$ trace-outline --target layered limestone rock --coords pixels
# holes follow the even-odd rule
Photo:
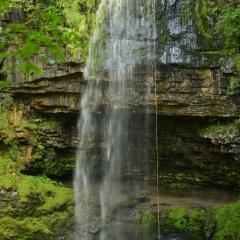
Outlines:
[[[26,107],[25,111],[37,111],[45,113],[78,113],[79,109],[80,96],[81,96],[80,92],[83,90],[81,86],[82,72],[77,73],[67,74],[62,76],[50,78],[43,78],[34,80],[30,82],[19,83],[15,84],[10,88],[10,92],[13,93],[13,96],[16,102],[23,102]]]
[[[231,73],[224,73],[220,68],[190,68],[178,66],[167,65],[163,65],[158,67],[157,84],[157,95],[155,95],[154,88],[154,79],[151,77],[146,77],[146,82],[140,81],[130,85],[128,89],[128,98],[123,101],[127,101],[129,108],[135,111],[145,111],[150,105],[154,111],[156,100],[157,100],[159,114],[177,116],[175,115],[189,116],[212,117],[236,117],[240,114],[239,100],[239,96],[228,96],[227,93],[231,78],[235,76]],[[79,104],[81,95],[85,88],[86,84],[83,79],[81,72],[58,77],[37,79],[30,82],[18,83],[12,86],[10,90],[17,101],[24,102],[27,107],[27,110],[54,113],[78,113],[79,109]],[[151,103],[145,96],[145,89],[147,84],[150,84],[151,94]],[[107,80],[104,87],[107,88],[108,84]],[[103,106],[105,103],[103,95]]]
[[[157,83],[157,96],[158,110],[160,114],[189,116],[212,117],[230,117],[239,116],[240,110],[238,102],[240,97],[234,96],[231,97],[227,95],[229,84],[233,75],[224,73],[222,70],[215,68],[185,68],[178,66],[163,66],[159,68],[159,73]]]

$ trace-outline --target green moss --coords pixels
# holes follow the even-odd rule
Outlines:
[[[232,96],[234,95],[239,91],[240,87],[240,63],[238,69],[239,69],[236,76],[232,76],[229,81],[229,83],[227,91],[227,95]]]
[[[41,200],[43,204],[42,205],[39,209],[44,211],[51,212],[62,207],[71,203],[72,199],[72,192],[71,190],[60,185],[45,177],[37,176],[23,176],[21,181],[19,182],[18,186],[18,190],[21,202],[28,202],[28,198],[33,196],[37,196]]]
[[[5,191],[5,199],[8,199],[6,206],[1,207],[0,212],[0,229],[2,230],[0,234],[0,239],[4,240],[13,239],[25,240],[40,239],[38,240],[47,239],[53,239],[51,238],[56,230],[64,228],[71,227],[67,224],[73,215],[73,197],[72,190],[61,185],[45,177],[37,176],[13,175],[5,175],[0,177],[0,189]],[[13,198],[13,193],[15,193]]]
[[[2,104],[0,103],[0,134],[0,138],[4,139],[9,140],[9,141],[13,139],[15,134],[12,126],[10,121],[10,114]]]
[[[214,207],[214,213],[216,221],[216,231],[214,237],[214,239],[219,240],[224,240],[228,239],[229,240],[233,240],[240,239],[240,203],[238,200],[238,202],[226,205]]]
[[[57,212],[57,211],[51,214],[39,215],[39,213],[37,217],[27,216],[29,217],[21,216],[14,217],[10,216],[5,216],[0,219],[0,230],[1,228],[0,237],[1,240],[10,240],[14,239],[19,240],[31,240],[55,239],[55,231],[59,231],[59,229],[64,230],[64,229],[68,230],[71,226],[72,223],[70,219],[72,216],[72,211],[67,211]]]
[[[14,175],[14,174],[9,175],[11,174],[7,175],[0,176],[0,188],[3,189],[9,190],[10,189],[14,189],[16,188],[16,184],[17,180],[15,176]]]
[[[188,209],[183,207],[177,206],[175,207],[169,208],[166,213],[166,215],[165,224],[173,226],[177,229],[194,233],[197,233],[201,231],[205,226],[206,217],[205,215],[205,211],[201,209]]]
[[[24,128],[28,129],[32,131],[43,132],[51,132],[59,128],[59,124],[56,120],[50,119],[45,118],[38,115],[34,115],[36,116],[31,116],[27,119],[22,119],[20,123],[20,126]]]
[[[238,202],[227,204],[215,206],[211,208],[207,209],[193,208],[188,208],[181,206],[174,206],[166,209],[164,215],[161,216],[161,226],[170,226],[184,232],[189,233],[193,236],[193,239],[202,239],[202,234],[208,232],[214,234],[214,240],[235,240],[240,239],[240,200]],[[151,233],[156,232],[157,226],[157,217],[154,213],[146,212],[140,216],[139,221],[140,227],[143,233]]]
[[[144,235],[154,235],[157,229],[158,222],[157,217],[156,215],[150,212],[144,212],[140,215],[139,220],[139,224],[140,228]]]
[[[49,176],[60,177],[65,175],[72,171],[75,163],[74,154],[66,152],[56,153],[55,149],[50,148],[48,144],[45,140],[47,135],[54,133],[58,134],[61,130],[62,120],[58,118],[48,117],[36,114],[32,115],[19,117],[13,116],[8,109],[1,104],[0,107],[0,144],[2,144],[2,148],[0,148],[1,154],[0,158],[9,159],[8,163],[13,162],[16,171],[24,170],[30,166],[33,170],[37,170]],[[19,142],[19,134],[20,138],[24,138],[25,142],[24,145]],[[7,162],[2,160],[2,164]],[[30,150],[29,154],[25,153]]]
[[[7,80],[3,81],[0,81],[0,89],[6,88],[10,86],[12,83],[11,81]]]
[[[183,207],[177,206],[167,209],[165,215],[164,220],[164,224],[169,225],[177,229],[181,230],[195,234],[202,232],[214,232],[214,239],[219,240],[233,240],[240,239],[240,202],[238,202],[222,205],[216,206],[210,209],[209,208],[207,213],[206,210],[200,209],[190,209]],[[197,236],[201,236],[196,234],[194,239],[198,239]]]
[[[68,226],[67,223],[73,214],[73,197],[72,190],[43,176],[29,176],[21,174],[21,170],[24,169],[24,165],[27,163],[25,146],[19,144],[17,136],[17,129],[23,131],[32,131],[32,137],[37,137],[40,131],[53,131],[54,123],[46,124],[42,119],[35,122],[28,121],[25,119],[16,120],[14,125],[12,124],[10,115],[6,108],[0,107],[0,117],[3,123],[0,127],[0,149],[1,153],[0,160],[0,190],[3,190],[5,202],[1,202],[0,215],[0,239],[4,240],[17,239],[15,240],[52,239],[57,227],[61,229]],[[45,151],[45,145],[28,139],[30,141],[36,143],[38,151]]]
[[[72,194],[72,190],[61,185],[51,180],[46,177],[38,176],[28,176],[15,173],[7,174],[0,177],[0,188],[5,190],[14,189],[17,191],[19,198],[19,203],[28,203],[30,198],[37,198],[41,201],[41,205],[37,210],[51,213],[58,209],[64,208],[66,206],[72,205],[72,201],[73,197]]]
[[[10,240],[14,239],[19,240],[31,240],[33,239],[38,240],[49,239],[49,238],[52,234],[52,233],[48,228],[46,222],[45,224],[38,220],[34,218],[16,219],[17,218],[5,217],[1,219],[0,220],[0,227],[1,231],[0,234],[0,238],[4,240]]]
[[[72,152],[60,152],[60,154],[55,154],[55,152],[50,150],[49,150],[47,155],[45,159],[44,160],[44,170],[46,175],[51,176],[55,176],[59,177],[64,176],[70,173],[71,173],[75,166],[75,155],[74,151]]]
[[[201,36],[205,37],[205,42],[207,37],[207,39],[212,38],[212,34],[209,33],[209,15],[211,14],[211,10],[209,6],[210,1],[202,0],[195,0],[194,3],[193,2],[188,0],[183,6],[182,9],[183,14],[182,15],[182,24],[185,25],[189,22],[193,21],[196,27],[198,32]]]
[[[9,159],[1,156],[0,159],[0,176],[1,176],[12,173],[13,172],[15,172],[15,167],[13,162]]]

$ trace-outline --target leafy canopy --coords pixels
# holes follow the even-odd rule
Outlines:
[[[56,64],[64,62],[66,55],[66,51],[70,53],[72,57],[75,61],[85,61],[88,45],[90,33],[93,27],[95,20],[95,13],[99,0],[44,0],[0,0],[0,16],[4,18],[5,15],[12,11],[20,13],[22,17],[17,21],[7,24],[3,27],[2,36],[0,39],[0,62],[8,58],[13,58],[17,59],[18,70],[24,74],[33,75],[38,75],[42,73],[42,69],[33,64],[35,55],[40,56],[42,63]]]

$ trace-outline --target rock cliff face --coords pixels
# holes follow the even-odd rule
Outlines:
[[[223,133],[222,140],[217,141],[211,134],[204,135],[200,133],[211,125],[220,123],[224,127],[240,114],[240,100],[238,94],[228,95],[230,83],[234,77],[231,60],[211,56],[201,53],[210,50],[197,31],[196,24],[192,18],[186,24],[182,24],[184,0],[172,0],[170,1],[159,1],[156,20],[158,37],[157,42],[157,97],[154,91],[154,79],[150,76],[146,76],[144,81],[138,81],[128,88],[129,98],[125,99],[129,104],[130,109],[141,116],[149,105],[154,113],[156,101],[158,106],[159,122],[160,155],[162,168],[162,179],[176,179],[208,184],[218,184],[229,186],[239,187],[240,164],[238,147],[240,144],[238,134],[234,135],[230,138]],[[79,110],[79,102],[86,85],[83,79],[83,66],[70,61],[63,66],[44,66],[44,75],[29,82],[24,80],[23,76],[15,76],[15,83],[8,91],[12,94],[16,112],[20,109],[27,115],[38,114],[53,118],[60,119],[60,130],[42,136],[42,142],[52,148],[57,162],[60,156],[67,155],[62,162],[63,166],[66,158],[74,162],[74,150],[77,146],[78,140],[76,136],[76,122]],[[150,86],[151,102],[144,97],[146,86]],[[154,130],[150,129],[149,135],[154,135]],[[154,164],[154,153],[150,160]],[[37,166],[41,167],[42,159]],[[239,128],[234,125],[237,133]],[[71,167],[66,171],[71,172]],[[103,87],[107,87],[107,82]]]
[[[36,79],[30,82],[17,83],[11,87],[10,92],[12,92],[14,97],[17,101],[24,102],[27,111],[35,111],[51,113],[78,113],[79,109],[79,105],[81,93],[83,91],[83,87],[81,86],[82,76],[82,71],[78,72],[61,74],[60,76],[49,77],[45,77],[40,79]]]
[[[234,77],[233,73],[225,73],[219,68],[190,68],[186,66],[175,66],[171,65],[163,65],[158,67],[157,84],[157,94],[158,114],[171,115],[210,117],[236,117],[240,114],[239,100],[239,96],[228,96],[227,93],[231,77]],[[79,101],[86,85],[81,72],[72,73],[67,73],[57,77],[45,77],[40,79],[36,79],[30,82],[17,83],[12,86],[10,90],[16,100],[24,101],[29,111],[39,111],[53,113],[78,113],[79,109]],[[124,100],[128,102],[129,107],[134,110],[139,109],[144,110],[149,103],[145,98],[145,91],[141,91],[147,86],[144,82],[136,82],[134,87],[129,87],[129,98]],[[154,109],[155,99],[154,88],[152,85],[151,90],[152,101],[150,104]]]
[[[211,69],[213,68],[190,68],[182,66],[159,66],[158,85],[158,101],[159,113],[170,115],[195,116],[206,117],[234,117],[239,115],[238,97],[231,97],[227,96],[228,85],[229,85],[231,75],[223,73],[219,68]]]

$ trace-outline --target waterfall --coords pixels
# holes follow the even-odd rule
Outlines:
[[[135,176],[138,163],[144,165],[145,175],[148,175],[148,153],[143,151],[143,144],[148,144],[148,140],[142,140],[149,123],[147,113],[142,121],[133,117],[132,99],[136,90],[136,85],[142,84],[145,98],[140,100],[144,107],[150,105],[151,97],[151,89],[154,85],[155,47],[155,1],[149,0],[102,0],[97,13],[96,28],[89,47],[89,54],[84,74],[86,82],[86,87],[81,100],[78,126],[80,142],[76,160],[76,166],[74,182],[75,196],[76,240],[92,239],[95,234],[99,234],[100,240],[112,239],[116,240],[122,239],[118,224],[118,215],[116,211],[120,201],[125,198],[124,187],[129,176]],[[139,133],[133,136],[128,130],[134,125]],[[108,235],[108,225],[113,233],[109,239]],[[139,149],[133,152],[131,147]],[[146,142],[138,146],[142,141]],[[132,188],[140,188],[138,185]]]

